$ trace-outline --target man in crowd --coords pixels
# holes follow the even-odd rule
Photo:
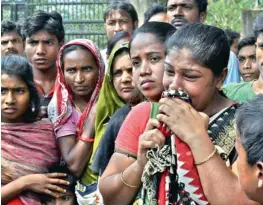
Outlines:
[[[132,4],[124,2],[116,2],[112,4],[105,10],[103,18],[104,20],[107,37],[110,38],[116,33],[120,31],[127,31],[132,34],[134,30],[138,27],[138,16],[136,11]]]
[[[203,23],[205,21],[207,13],[207,4],[208,6],[207,0],[168,0],[167,3],[167,14],[168,20],[172,25],[178,29],[187,24],[197,22]]]
[[[237,136],[236,145],[237,151],[239,158],[237,162],[237,167],[239,178],[240,183],[243,190],[250,199],[259,202],[259,204],[263,204],[263,131],[262,127],[263,121],[263,95],[259,95],[251,100],[243,104],[238,110],[236,114],[236,120]]]
[[[5,20],[1,22],[1,56],[4,57],[7,55],[12,54],[19,55],[23,55],[24,47],[24,41],[23,37],[21,33],[21,28],[18,24],[11,21]]]
[[[257,62],[256,61],[256,50],[255,45],[256,41],[254,36],[248,36],[241,40],[238,45],[238,54],[239,66],[239,70],[241,74],[242,78],[245,82],[251,81],[259,78],[259,71]]]
[[[40,104],[46,108],[53,95],[53,88],[55,81],[57,72],[56,63],[56,59],[59,49],[64,43],[64,36],[65,34],[62,22],[62,18],[60,14],[56,12],[46,13],[48,12],[39,11],[26,19],[23,25],[23,34],[26,38],[25,47],[25,52],[27,57],[29,61],[33,67],[34,80],[36,84],[38,90],[42,98]]]
[[[240,35],[240,34],[230,29],[226,29],[225,31],[230,47],[231,50],[236,56],[238,52],[238,46]]]
[[[260,73],[258,79],[254,81],[245,82],[239,83],[232,83],[224,87],[223,86],[223,91],[227,97],[235,101],[239,102],[243,102],[253,98],[257,95],[259,94],[263,94],[263,12],[261,12],[258,16],[254,22],[254,32],[256,40],[256,60],[258,65],[259,73]]]
[[[138,27],[139,22],[137,13],[133,5],[129,3],[123,2],[115,2],[109,6],[105,11],[103,17],[105,25],[106,33],[109,40],[115,33],[122,31],[126,31],[132,34],[134,30]],[[107,49],[106,47],[105,49],[101,50],[101,53],[107,69],[107,57],[106,53]]]
[[[167,20],[167,12],[166,8],[162,5],[158,3],[155,3],[151,5],[144,14],[144,23],[152,21],[162,22],[166,22]]]

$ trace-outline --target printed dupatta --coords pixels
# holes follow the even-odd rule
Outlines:
[[[157,129],[159,129],[166,137],[166,142],[163,148],[159,149],[152,149],[147,152],[148,161],[145,167],[142,177],[142,186],[133,204],[136,205],[164,205],[168,204],[179,205],[209,205],[209,203],[205,197],[193,157],[187,144],[174,135],[165,131],[164,126]],[[208,130],[210,137],[222,159],[226,161],[230,158],[230,154],[234,150],[235,140],[234,116],[237,107],[237,103],[220,112],[210,123]],[[151,118],[155,118],[158,113],[159,107],[159,103],[152,103]]]
[[[55,83],[55,88],[54,92],[53,97],[50,102],[48,108],[48,116],[53,124],[55,132],[65,124],[70,117],[72,113],[73,106],[72,97],[72,93],[68,85],[66,84],[62,69],[62,64],[61,59],[63,50],[67,47],[73,45],[81,45],[87,48],[93,55],[96,61],[98,66],[99,72],[98,80],[96,86],[86,107],[82,113],[81,117],[78,123],[78,131],[77,136],[81,136],[84,130],[91,128],[89,127],[84,127],[87,123],[88,117],[91,110],[93,106],[95,106],[102,84],[104,75],[104,64],[99,50],[95,44],[91,41],[87,39],[76,39],[71,41],[66,44],[60,49],[58,54],[56,63],[57,67],[57,75]]]

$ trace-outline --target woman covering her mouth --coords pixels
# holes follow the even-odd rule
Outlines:
[[[166,44],[166,50],[165,67],[163,75],[163,83],[159,88],[159,92],[154,92],[159,98],[159,104],[145,102],[135,106],[126,118],[120,130],[115,143],[115,152],[101,178],[99,186],[105,204],[157,204],[161,205],[168,204],[253,204],[243,193],[235,175],[228,166],[235,162],[235,140],[234,115],[237,105],[232,101],[227,99],[220,91],[223,82],[225,78],[230,49],[224,31],[218,28],[201,24],[190,24],[175,32],[168,40]],[[139,51],[146,50],[146,46],[137,51],[133,50],[135,39],[131,44],[131,56],[135,69],[141,70],[141,77],[150,72],[150,66],[144,67],[146,63],[140,61]],[[160,100],[163,89],[168,90],[183,90],[188,94],[191,100],[191,104],[185,102],[177,97],[165,97]],[[145,88],[144,93],[151,94]],[[138,47],[143,43],[136,42]],[[149,38],[139,38],[145,41]]]

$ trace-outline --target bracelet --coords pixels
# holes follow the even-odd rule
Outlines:
[[[216,148],[214,148],[213,152],[207,157],[203,160],[199,162],[195,162],[195,165],[201,165],[210,160],[216,153],[217,152]]]
[[[123,178],[123,174],[126,169],[124,169],[121,173],[121,177],[120,175],[121,180],[123,183],[124,184],[129,187],[132,188],[137,188],[140,186],[131,185],[125,182]]]
[[[84,142],[94,142],[94,138],[89,138],[83,139],[85,138],[78,137],[78,139]]]

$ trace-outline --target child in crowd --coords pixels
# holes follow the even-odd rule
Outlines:
[[[66,192],[65,188],[60,188],[59,185],[69,185],[69,182],[62,179],[67,175],[63,173],[48,173],[48,169],[54,165],[59,159],[59,154],[51,122],[47,119],[40,120],[38,117],[40,105],[40,101],[33,79],[32,67],[27,60],[19,56],[11,55],[1,59],[1,135],[2,139],[1,144],[1,187],[2,185],[1,196],[2,204],[41,205],[40,195],[47,194],[57,198],[60,193]]]

